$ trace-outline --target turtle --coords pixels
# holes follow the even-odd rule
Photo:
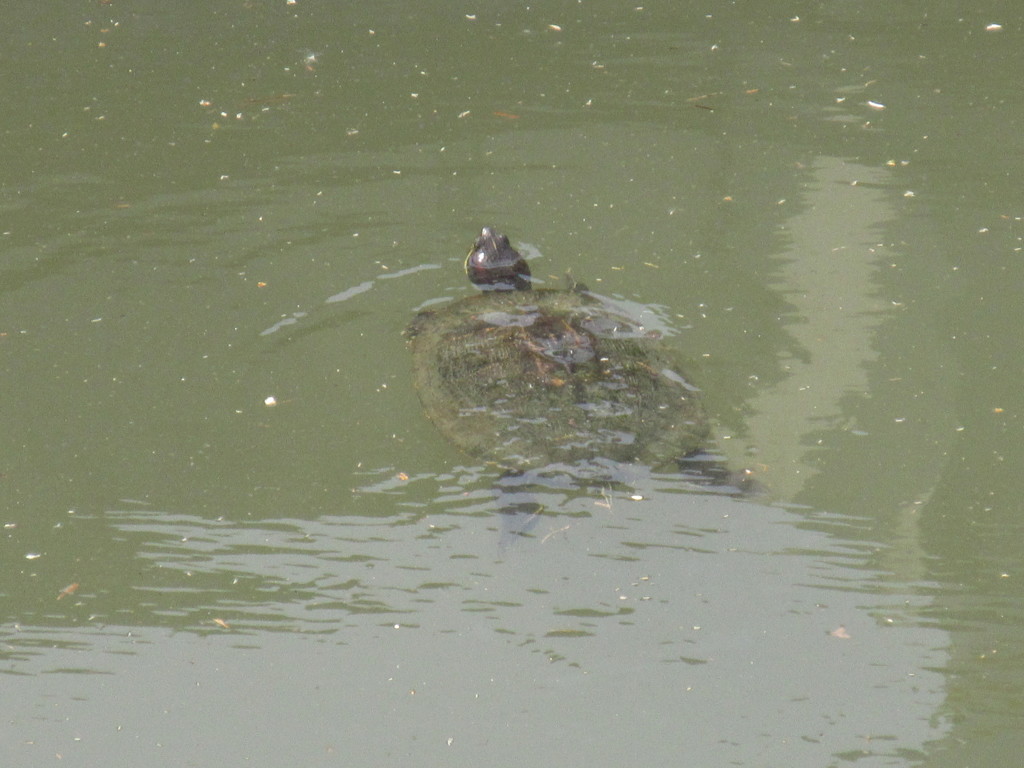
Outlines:
[[[606,466],[610,463],[641,463],[655,470],[698,468],[694,475],[720,478],[720,460],[703,452],[710,440],[710,422],[699,391],[678,368],[675,355],[663,341],[614,304],[568,276],[565,289],[538,288],[525,259],[510,243],[508,236],[484,226],[466,258],[464,269],[479,292],[436,309],[421,310],[404,331],[411,349],[413,380],[426,415],[448,441],[468,456],[512,474],[552,467]]]

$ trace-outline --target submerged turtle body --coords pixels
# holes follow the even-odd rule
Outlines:
[[[505,237],[485,227],[466,263],[472,280],[487,291],[439,309],[420,312],[407,329],[413,357],[414,380],[426,414],[448,440],[469,455],[510,470],[528,470],[548,465],[609,460],[620,462],[639,461],[657,469],[699,451],[708,439],[708,422],[697,392],[676,369],[667,350],[610,302],[577,286],[564,290],[532,290],[527,266]],[[494,273],[485,272],[490,264],[498,264]]]

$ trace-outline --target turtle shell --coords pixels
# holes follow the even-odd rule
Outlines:
[[[440,309],[420,312],[406,331],[412,351],[414,382],[427,416],[450,442],[470,456],[510,470],[527,470],[549,465],[606,460],[643,463],[657,469],[697,452],[708,441],[709,425],[697,391],[676,368],[667,348],[608,300],[583,290],[492,291],[466,298]]]

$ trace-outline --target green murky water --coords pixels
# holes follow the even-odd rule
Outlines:
[[[0,659],[8,701],[0,744],[17,765],[92,764],[118,756],[142,765],[421,764],[665,764],[682,756],[697,764],[949,766],[1011,763],[1020,748],[1021,482],[1019,299],[1022,276],[1020,21],[994,1],[973,9],[827,3],[807,8],[666,3],[641,8],[610,3],[324,6],[304,1],[167,8],[161,4],[63,4],[13,12],[3,68],[5,167],[0,188],[0,365],[6,388],[1,441]],[[692,360],[726,454],[758,472],[767,496],[746,502],[695,493],[674,478],[637,471],[628,488],[549,487],[533,536],[502,550],[491,472],[447,446],[420,413],[400,332],[419,306],[469,293],[458,264],[482,224],[498,226],[531,255],[534,275],[557,280],[568,267],[597,291],[663,320],[667,341]]]

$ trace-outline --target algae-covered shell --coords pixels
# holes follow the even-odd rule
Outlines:
[[[505,287],[484,292],[417,315],[407,329],[413,360],[413,378],[426,414],[448,440],[471,457],[512,470],[526,470],[548,465],[600,460],[641,462],[658,469],[698,452],[708,440],[708,421],[697,390],[686,381],[669,350],[611,302],[576,286],[563,290],[531,289],[528,269],[515,290],[504,271]],[[515,253],[502,235],[485,228],[466,261],[485,263],[491,254],[506,266]]]

